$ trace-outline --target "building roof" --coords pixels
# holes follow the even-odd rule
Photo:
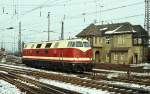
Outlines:
[[[124,23],[107,24],[102,25],[98,25],[90,24],[87,28],[83,29],[80,33],[76,35],[76,37],[80,37],[95,36],[100,36],[112,34],[117,34],[130,33],[134,33],[138,32],[137,33],[141,32],[144,33],[148,33],[139,25],[133,25],[128,22],[124,22]]]

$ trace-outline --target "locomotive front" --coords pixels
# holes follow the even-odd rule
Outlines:
[[[72,61],[73,67],[72,69],[76,71],[91,71],[93,67],[93,52],[91,47],[88,41],[84,39],[80,39],[82,40],[69,41],[68,44],[68,48],[72,48],[72,51],[68,53],[72,54],[72,59],[73,57]]]

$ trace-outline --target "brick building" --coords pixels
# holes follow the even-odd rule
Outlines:
[[[81,38],[85,38],[89,40],[93,49],[94,57],[96,62],[104,63],[123,64],[129,64],[136,63],[134,64],[141,63],[147,61],[148,51],[148,33],[139,25],[133,25],[127,22],[123,23],[110,24],[102,25],[97,25],[91,24],[86,28],[78,34],[75,36]]]

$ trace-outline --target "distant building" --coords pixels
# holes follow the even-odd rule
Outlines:
[[[90,25],[78,34],[77,33],[76,37],[85,38],[89,40],[93,49],[94,57],[96,62],[105,63],[124,64],[136,64],[141,63],[147,61],[148,51],[148,33],[139,25],[133,25],[127,22],[123,23],[110,24],[102,25],[96,25],[92,24]]]

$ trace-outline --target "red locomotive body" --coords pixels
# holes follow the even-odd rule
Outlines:
[[[46,42],[34,43],[26,43],[23,50],[22,57],[23,63],[25,63],[27,65],[35,67],[43,67],[51,69],[59,70],[74,71],[91,71],[93,66],[92,60],[93,56],[93,53],[88,41],[84,39],[73,39],[69,40],[62,40]]]

